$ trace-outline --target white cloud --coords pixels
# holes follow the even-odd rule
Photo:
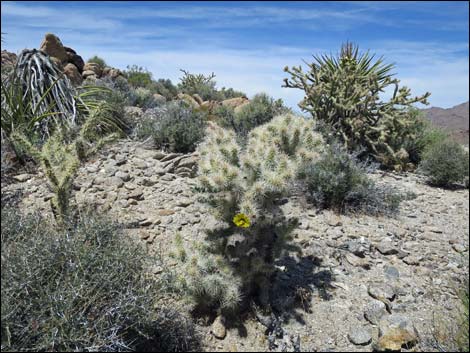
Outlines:
[[[331,29],[343,29],[359,23],[379,23],[391,26],[398,26],[382,16],[383,8],[373,3],[355,3],[346,11],[321,10],[307,11],[303,3],[291,8],[284,8],[272,5],[266,7],[252,6],[248,12],[243,5],[227,5],[224,9],[190,4],[176,6],[167,4],[160,8],[149,8],[142,4],[131,7],[123,7],[120,2],[95,12],[72,4],[68,14],[49,5],[29,5],[13,2],[2,2],[2,32],[7,32],[5,46],[10,50],[17,51],[25,47],[38,47],[46,29],[57,33],[65,45],[73,47],[85,60],[95,54],[103,57],[109,64],[124,69],[129,65],[135,64],[146,67],[153,73],[155,78],[169,78],[176,83],[181,74],[179,68],[202,73],[216,72],[218,85],[244,91],[250,95],[261,91],[281,99],[294,108],[303,96],[300,90],[280,88],[287,74],[283,72],[283,67],[303,64],[302,59],[310,60],[313,53],[337,52],[338,47],[301,47],[275,46],[271,43],[244,41],[233,28],[240,26],[257,26],[263,24],[292,24],[306,26],[325,26],[324,31]],[[468,43],[435,42],[415,42],[403,40],[361,41],[361,48],[369,48],[379,56],[384,55],[387,62],[395,62],[399,80],[411,88],[413,95],[431,91],[431,105],[449,107],[468,100]],[[184,21],[177,21],[170,26],[155,20],[145,26],[145,21],[136,21],[136,26],[131,26],[123,21],[143,18],[164,19],[200,20],[201,27],[196,30]],[[214,27],[226,27],[224,31],[207,30]],[[401,7],[401,3],[393,3],[388,9]],[[202,34],[199,29],[206,29]]]

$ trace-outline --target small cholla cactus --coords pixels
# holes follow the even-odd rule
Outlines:
[[[284,217],[277,201],[288,194],[300,171],[300,166],[308,161],[316,161],[323,149],[323,138],[313,130],[313,121],[288,114],[276,117],[271,121],[252,130],[248,137],[246,144],[242,147],[237,142],[235,133],[212,124],[208,127],[206,138],[199,148],[200,157],[198,181],[200,190],[206,192],[208,202],[215,210],[216,216],[229,224],[229,234],[209,237],[216,245],[215,250],[231,268],[236,278],[241,280],[241,290],[243,297],[248,298],[252,295],[257,297],[261,305],[267,304],[271,275],[274,269],[274,261],[282,252],[288,239],[288,235],[295,223],[287,221]]]
[[[236,213],[242,213],[255,223],[257,218],[272,204],[275,199],[286,195],[302,164],[317,159],[323,148],[323,141],[320,135],[313,131],[313,121],[287,114],[275,118],[270,122],[254,129],[249,135],[246,146],[242,149],[237,142],[235,133],[213,124],[208,128],[206,140],[202,143],[199,149],[201,160],[199,166],[199,179],[200,187],[212,194],[217,194],[211,201],[224,221],[231,222]]]

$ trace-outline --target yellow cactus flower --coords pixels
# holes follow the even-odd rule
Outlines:
[[[233,223],[238,227],[246,228],[250,226],[250,221],[248,217],[245,214],[241,213],[236,215],[235,215],[233,219]]]

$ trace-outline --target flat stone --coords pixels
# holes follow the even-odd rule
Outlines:
[[[414,255],[412,255],[403,259],[403,262],[407,264],[408,265],[418,266],[420,263],[422,259],[422,257]]]
[[[399,252],[398,251],[391,241],[383,241],[378,244],[375,245],[375,247],[381,254],[386,255],[391,255],[396,254]]]
[[[115,174],[115,176],[120,178],[121,179],[125,182],[129,181],[131,178],[129,174],[121,171],[117,171]]]
[[[365,269],[370,269],[370,265],[369,261],[364,258],[361,258],[351,254],[345,254],[345,258],[348,263],[355,267],[361,267]]]
[[[387,277],[391,279],[398,279],[399,277],[399,273],[398,269],[392,266],[385,266],[384,268],[384,272]]]
[[[158,215],[162,216],[166,216],[175,214],[175,211],[171,210],[162,209],[164,210],[160,210],[156,213],[158,213]]]
[[[30,174],[20,174],[13,177],[13,178],[18,181],[20,182],[24,182],[30,179],[33,176]]]
[[[396,295],[395,290],[390,285],[386,284],[371,284],[368,288],[368,294],[375,299],[382,301],[387,300],[393,301]]]
[[[140,190],[135,190],[127,194],[127,199],[141,200],[143,195],[143,192]]]
[[[348,337],[351,342],[352,343],[356,345],[366,345],[370,343],[372,339],[371,335],[367,329],[363,327],[359,326],[353,326],[349,332]]]
[[[467,250],[465,246],[461,244],[453,244],[452,247],[456,252],[461,253],[465,252]]]

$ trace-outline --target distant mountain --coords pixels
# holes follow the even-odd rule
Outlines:
[[[459,141],[465,144],[469,145],[469,102],[466,102],[447,109],[436,107],[427,108],[422,110],[426,115],[435,125],[448,131]]]

